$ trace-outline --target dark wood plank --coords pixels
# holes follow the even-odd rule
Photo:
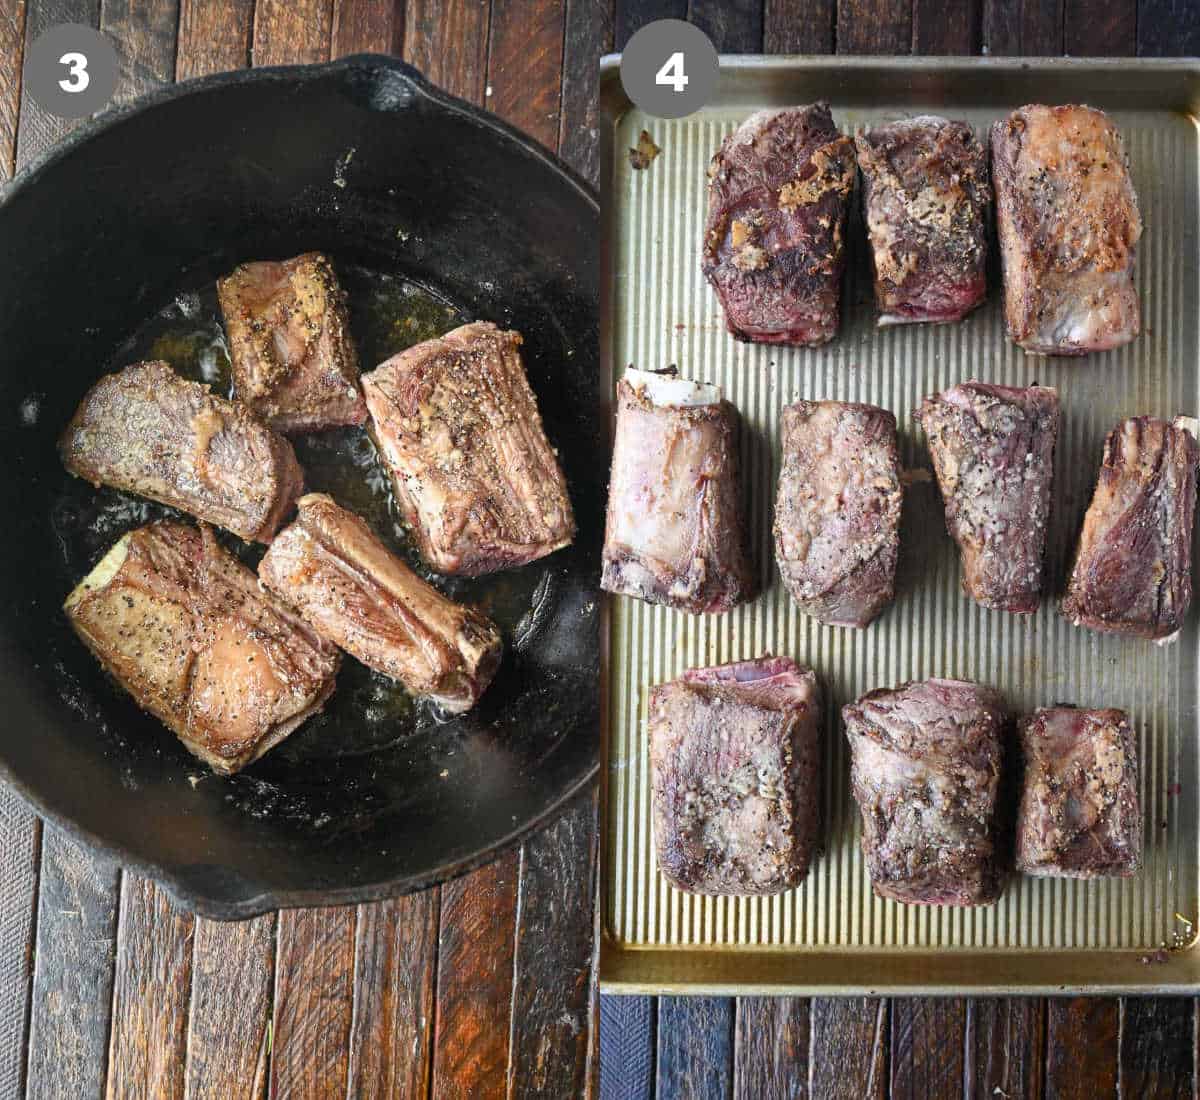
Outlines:
[[[559,141],[559,154],[595,187],[599,181],[599,138],[597,81],[594,67],[598,48],[600,55],[613,49],[612,5],[606,0],[566,0],[565,33],[563,56],[562,95]]]
[[[252,59],[255,66],[314,63],[328,60],[331,42],[333,0],[257,0],[254,13]]]
[[[967,1010],[966,1000],[955,998],[897,998],[891,1002],[891,1044],[890,1095],[898,1100],[915,1100],[919,1097],[948,1097],[960,1095],[964,1076],[963,1058],[965,1047]]]
[[[737,1003],[734,1062],[735,1066],[733,1100],[800,1100],[808,1096],[810,1029],[810,1003],[802,998],[769,997],[765,998],[740,998]]]
[[[45,826],[38,895],[37,948],[28,1052],[28,1100],[50,1100],[67,1095],[78,1100],[91,1100],[104,1095],[113,993],[120,871],[97,860],[57,828]]]
[[[810,1062],[811,1096],[834,1100],[874,1100],[885,1096],[887,1087],[888,1011],[886,1000],[872,998],[814,998],[810,1009]]]
[[[601,1062],[600,1075],[602,1100],[650,1100],[655,1090],[657,999],[652,997],[618,996],[601,997],[600,1008]]]
[[[908,54],[912,46],[912,0],[839,0],[837,11],[836,47],[838,53],[855,54]]]
[[[985,52],[995,55],[1054,56],[1063,53],[1063,0],[982,0],[982,33]]]
[[[657,1100],[727,1100],[732,1091],[733,1067],[734,1000],[728,998],[688,997],[664,997],[659,999],[657,1039]]]
[[[14,172],[21,83],[26,11],[25,0],[0,0],[0,181],[10,178]]]
[[[187,1100],[261,1100],[267,1093],[274,976],[275,918],[274,914],[242,922],[226,923],[197,919],[194,937],[193,974],[185,1075]]]
[[[405,897],[360,907],[356,937],[353,1024],[351,1034],[348,1096],[368,1100],[376,1097],[397,1100],[428,1096],[431,1082],[431,1042],[434,1014],[434,992],[438,931],[439,891],[435,889]]]
[[[924,55],[971,55],[979,52],[982,42],[982,0],[962,0],[947,5],[943,0],[914,0],[912,49],[914,53]]]
[[[332,1100],[345,1097],[348,1074],[349,1044],[352,1022],[356,909],[350,907],[280,911],[278,917],[271,1067],[271,1096],[280,1100]]]
[[[118,76],[114,102],[126,102],[154,87],[173,80],[175,70],[175,51],[179,17],[179,0],[103,0],[100,29],[114,41],[118,57]]]
[[[1196,1015],[1194,1001],[1189,998],[1128,997],[1122,999],[1119,1056],[1120,1097],[1136,1097],[1140,1100],[1190,1100],[1195,1094],[1196,1053],[1195,1046]]]
[[[403,56],[437,86],[476,103],[483,103],[486,82],[489,29],[489,5],[478,0],[410,0],[406,7]]]
[[[1117,1095],[1118,1067],[1119,1001],[1114,998],[1053,998],[1048,1001],[1046,1046],[1047,1050],[1045,1097],[1049,1100],[1100,1100]]]
[[[505,1097],[509,1058],[517,898],[518,854],[512,851],[476,871],[444,885],[440,918],[433,1070],[433,1094],[441,1100],[484,1100]]]
[[[691,0],[688,18],[708,35],[718,52],[734,54],[763,52],[764,20],[763,0]]]
[[[833,52],[836,21],[836,0],[766,0],[764,18],[764,51],[769,54],[825,54]]]
[[[247,67],[250,62],[250,48],[254,6],[253,0],[181,0],[176,65],[176,79],[180,80]]]
[[[1137,53],[1142,56],[1194,56],[1200,54],[1200,6],[1193,0],[1139,0],[1137,15]]]
[[[487,68],[489,92],[486,105],[498,115],[552,149],[556,147],[559,131],[564,33],[564,6],[561,0],[492,0],[489,55]]]
[[[39,858],[40,828],[35,816],[13,791],[0,786],[0,883],[4,883],[0,895],[0,1096],[19,1095],[24,1078],[26,1038],[34,957],[35,913]]]
[[[688,14],[688,0],[615,0],[614,9],[614,25],[616,49],[623,50],[630,37],[647,24],[656,20],[669,18],[686,19]]]
[[[596,798],[581,799],[555,822],[524,845],[520,869],[520,907],[516,934],[509,1095],[550,1100],[583,1095],[587,1066],[593,937],[592,900],[595,892],[596,842]]]
[[[106,1095],[109,1099],[154,1097],[163,1100],[184,1096],[186,1043],[192,973],[193,916],[175,907],[161,890],[146,879],[126,874],[122,881]]]
[[[1064,48],[1066,53],[1075,56],[1126,56],[1136,53],[1137,37],[1137,0],[1064,0]]]
[[[402,49],[404,25],[402,0],[334,0],[331,55],[335,58],[361,52],[400,53]]]
[[[968,1009],[964,1085],[970,1096],[1026,1098],[1036,1100],[1042,1095],[1041,1064],[1042,1057],[1045,1002],[1036,998],[1008,998],[1004,999],[975,999],[968,1002]]]

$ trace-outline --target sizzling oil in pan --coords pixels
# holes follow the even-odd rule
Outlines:
[[[405,761],[392,758],[409,748],[420,758],[418,770],[427,771],[442,756],[453,757],[457,737],[470,734],[474,716],[483,722],[511,709],[505,703],[543,694],[514,668],[512,653],[537,627],[539,615],[553,599],[555,569],[544,562],[478,579],[445,577],[430,571],[420,559],[404,527],[383,466],[367,433],[360,428],[297,436],[292,440],[305,474],[306,490],[325,492],[365,518],[375,532],[417,572],[454,599],[482,607],[501,627],[509,654],[476,712],[449,723],[431,704],[414,700],[396,683],[345,656],[336,691],[324,710],[248,771],[228,780],[228,799],[249,813],[282,815],[323,827],[338,817],[325,798],[295,789],[294,769],[311,762],[335,767],[338,760],[375,753],[383,760],[374,778],[386,788],[405,781]],[[473,318],[452,302],[416,283],[359,267],[337,265],[348,296],[352,328],[364,373],[399,351],[449,330]],[[164,359],[183,376],[208,383],[216,393],[231,396],[230,364],[214,285],[178,295],[118,348],[103,369],[111,372],[137,360]],[[154,519],[179,515],[173,509],[69,477],[54,504],[52,519],[67,580],[64,595],[124,532]],[[217,536],[250,567],[255,567],[264,550],[221,531]],[[132,739],[89,714],[106,733],[129,747]],[[207,769],[189,757],[187,771],[194,783]],[[63,690],[85,701],[91,693],[67,681]],[[395,803],[395,790],[375,792],[381,807]],[[163,743],[174,740],[163,728]]]

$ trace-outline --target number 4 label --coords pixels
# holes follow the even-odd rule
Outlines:
[[[677,93],[682,93],[688,85],[689,79],[684,70],[684,54],[681,50],[672,54],[656,74],[656,84],[670,87]]]

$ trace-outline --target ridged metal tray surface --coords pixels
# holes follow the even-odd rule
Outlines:
[[[602,66],[606,292],[604,353],[611,370],[607,400],[625,364],[652,369],[676,363],[684,375],[720,384],[742,415],[746,512],[763,593],[727,616],[695,616],[610,596],[607,621],[602,980],[609,989],[714,990],[1152,989],[1193,988],[1200,979],[1200,953],[1192,950],[1200,914],[1200,818],[1197,813],[1197,613],[1170,647],[1076,629],[1056,612],[1076,537],[1096,479],[1104,435],[1125,415],[1196,415],[1200,332],[1197,222],[1200,211],[1195,107],[1200,69],[1189,63],[927,61],[724,58],[717,100],[696,115],[675,122],[646,117],[625,100],[612,58]],[[828,98],[841,129],[930,111],[967,120],[985,140],[989,123],[1025,102],[1086,102],[1108,111],[1124,134],[1145,225],[1136,267],[1144,334],[1125,349],[1075,360],[1028,357],[1007,339],[1003,329],[998,261],[991,257],[988,302],[960,325],[877,328],[862,215],[852,215],[841,333],[816,351],[741,344],[726,333],[719,304],[699,272],[708,160],[737,123],[758,108],[811,102]],[[1011,876],[998,904],[975,909],[905,906],[873,896],[863,858],[839,707],[870,690],[936,675],[993,684],[1016,714],[1057,702],[1128,709],[1140,739],[1145,868],[1133,879],[1085,881]],[[774,564],[771,530],[782,409],[799,398],[869,401],[896,413],[904,466],[929,470],[929,456],[911,415],[924,396],[968,379],[1056,386],[1063,408],[1048,546],[1048,594],[1036,615],[1019,616],[982,609],[960,593],[958,555],[946,532],[936,485],[919,477],[906,489],[896,601],[873,626],[861,631],[822,626],[793,607]],[[815,668],[825,688],[823,853],[799,889],[771,898],[701,898],[670,888],[657,870],[650,820],[650,779],[645,724],[648,688],[689,668],[766,654],[786,654]],[[644,128],[663,150],[647,169],[634,171],[626,154]]]

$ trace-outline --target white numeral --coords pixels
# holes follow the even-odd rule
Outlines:
[[[689,78],[684,71],[684,52],[674,52],[656,74],[656,84],[669,86],[677,93],[682,93],[689,83]]]
[[[60,87],[68,93],[80,93],[90,85],[90,75],[87,70],[88,59],[85,55],[77,52],[68,52],[59,59],[59,63],[68,66],[70,77],[58,82]]]

